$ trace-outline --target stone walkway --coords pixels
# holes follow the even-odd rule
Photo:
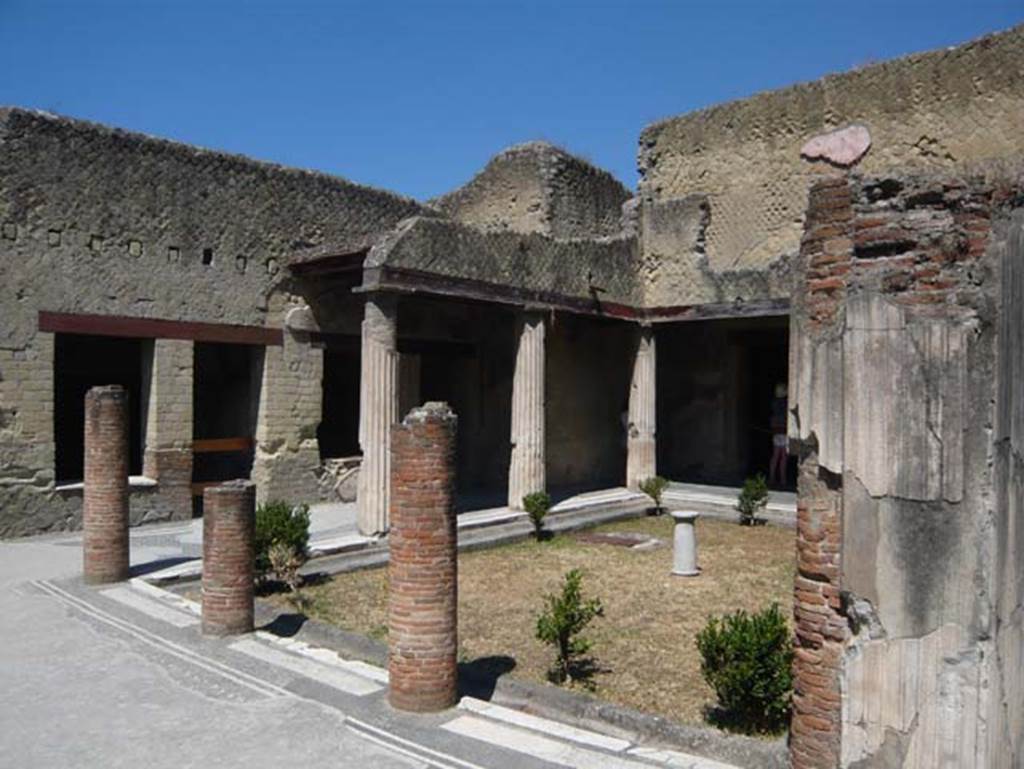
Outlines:
[[[660,750],[465,698],[458,709],[432,716],[411,716],[393,711],[386,703],[386,671],[292,640],[262,632],[231,639],[205,639],[198,632],[198,607],[139,578],[111,587],[91,588],[80,583],[81,553],[64,535],[0,543],[0,647],[5,651],[0,670],[0,765],[28,769],[57,766],[168,769],[205,766],[257,768],[299,764],[305,767],[437,767],[443,769],[580,767],[634,769],[656,766],[728,769],[728,765],[677,752]],[[134,572],[143,574],[181,550],[170,543],[187,528],[166,526],[131,537]]]
[[[693,509],[705,516],[735,520],[739,517],[735,507],[740,488],[689,483],[672,482],[664,493],[663,498],[665,504],[672,509]],[[786,491],[770,491],[768,502],[762,517],[773,523],[791,526],[796,525],[796,493]]]

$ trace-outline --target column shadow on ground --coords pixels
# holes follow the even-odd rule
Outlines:
[[[514,670],[517,664],[515,659],[506,655],[492,655],[478,658],[467,662],[458,663],[459,689],[461,696],[469,696],[483,700],[491,700],[498,681],[502,676]]]

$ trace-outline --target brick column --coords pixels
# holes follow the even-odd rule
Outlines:
[[[842,399],[841,347],[836,339],[844,317],[845,280],[852,256],[852,195],[846,178],[822,179],[811,188],[805,231],[801,244],[802,281],[794,293],[791,341],[793,355],[791,376],[797,385],[792,390],[801,418],[818,430],[790,428],[790,438],[799,450],[796,557],[797,565],[794,587],[795,652],[793,709],[789,747],[792,769],[834,769],[839,766],[841,745],[843,653],[849,632],[840,599],[843,501],[841,468],[844,430]],[[821,370],[821,376],[808,378],[805,369]]]
[[[392,478],[389,580],[389,644],[390,704],[399,709],[420,712],[438,711],[453,706],[457,700],[457,542],[454,496],[456,417],[446,403],[430,403],[412,410],[401,424],[394,425],[391,432]]]
[[[219,636],[252,632],[254,625],[254,564],[255,484],[246,480],[234,480],[206,489],[203,498],[202,629],[203,634]]]
[[[93,387],[85,396],[83,543],[83,569],[85,582],[97,584],[126,580],[129,575],[129,506],[128,395],[121,385]]]
[[[797,540],[797,571],[795,579],[794,613],[796,629],[793,710],[790,739],[790,756],[792,769],[834,769],[839,766],[841,729],[841,681],[843,652],[848,633],[848,622],[841,612],[840,571],[842,521],[842,484],[840,478],[819,467],[816,454],[808,453],[801,457],[798,481]]]
[[[510,439],[512,444],[508,484],[508,505],[510,509],[521,510],[523,497],[530,493],[544,490],[546,485],[545,422],[545,322],[542,312],[526,311],[521,314],[517,322],[518,342],[514,372]]]
[[[627,447],[627,487],[636,490],[642,480],[656,475],[656,353],[654,329],[648,327],[639,329],[628,405],[629,417]]]

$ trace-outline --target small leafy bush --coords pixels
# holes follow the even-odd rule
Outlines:
[[[777,603],[751,616],[742,610],[720,617],[712,617],[704,629],[696,635],[696,644],[701,657],[701,672],[706,681],[716,693],[720,709],[719,720],[723,726],[747,733],[765,732],[776,733],[785,729],[788,723],[793,680],[792,665],[794,654],[791,635]]]
[[[545,607],[537,620],[536,637],[543,642],[554,646],[556,651],[556,662],[549,675],[552,681],[558,683],[574,681],[574,673],[588,669],[579,664],[581,656],[586,654],[592,647],[591,642],[580,635],[595,617],[603,617],[603,606],[599,598],[583,599],[581,589],[582,573],[578,568],[565,573],[560,594],[549,594],[544,597]]]
[[[535,537],[538,541],[542,539],[544,531],[544,520],[551,507],[551,498],[546,492],[542,491],[533,492],[524,496],[522,501],[524,510],[526,511],[534,528],[534,533]]]
[[[271,501],[257,508],[255,523],[255,568],[256,576],[259,581],[265,581],[270,572],[276,571],[270,557],[271,548],[276,545],[282,545],[291,549],[293,556],[304,562],[308,554],[308,547],[310,518],[307,504],[294,507],[283,501]]]
[[[656,514],[663,513],[662,496],[669,484],[668,480],[660,476],[653,476],[643,480],[639,484],[639,490],[651,498],[655,506]]]
[[[737,500],[736,508],[740,515],[740,524],[745,525],[753,525],[758,522],[758,513],[764,509],[768,501],[768,490],[765,477],[762,473],[746,479]]]

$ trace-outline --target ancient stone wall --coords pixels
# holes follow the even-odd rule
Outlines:
[[[80,525],[81,490],[54,491],[53,379],[54,334],[38,332],[38,311],[136,317],[281,328],[283,316],[294,299],[283,266],[292,251],[326,242],[363,242],[424,208],[413,201],[322,174],[290,169],[37,112],[0,109],[0,298],[0,497],[0,535],[14,535]],[[287,439],[280,439],[281,426],[266,425],[269,442],[261,446],[263,475],[271,456],[285,464],[302,464],[302,473],[311,476],[316,437],[307,435],[313,396],[287,408],[303,411]],[[132,522],[173,514],[159,487],[133,491]],[[270,356],[265,384],[316,372],[316,352],[298,369],[288,369],[295,357],[276,363],[282,348]],[[172,380],[163,379],[158,358],[155,395]],[[281,446],[299,447],[298,455],[278,456]],[[297,492],[304,483],[277,487],[281,494]],[[170,456],[149,455],[149,468]]]
[[[644,258],[649,262],[674,262],[656,269],[648,263],[648,274],[660,273],[660,282],[649,282],[655,300],[673,284],[679,297],[674,304],[696,304],[715,301],[714,282],[743,276],[743,270],[760,270],[798,251],[807,191],[817,171],[799,158],[801,147],[812,135],[850,124],[862,124],[870,131],[872,146],[859,165],[865,174],[878,174],[894,168],[949,169],[1024,152],[1024,134],[1018,129],[1024,117],[1024,26],[956,47],[914,55],[675,117],[649,126],[641,133],[639,150],[640,194],[644,206],[657,206],[698,194],[706,197],[706,227],[699,240],[687,236],[671,252],[656,248]],[[766,285],[767,296],[788,295],[788,286]]]
[[[481,172],[463,187],[431,201],[431,205],[454,220],[491,232],[541,233],[558,238],[592,238],[615,235],[622,229],[622,206],[630,197],[630,191],[609,173],[545,142],[533,142],[512,147],[496,155]]]
[[[800,257],[791,328],[791,438],[801,457],[795,618],[798,644],[791,753],[795,767],[874,766],[908,767],[1016,765],[1021,726],[1019,713],[999,713],[1003,702],[1020,699],[1019,675],[999,663],[992,640],[1002,632],[1003,653],[1016,660],[1021,653],[1019,621],[1009,608],[1019,582],[1014,557],[995,532],[1009,526],[1021,491],[996,482],[992,425],[997,413],[1013,414],[1022,399],[1006,377],[1017,363],[1003,359],[1006,313],[1018,316],[1017,295],[1002,288],[1015,255],[992,242],[992,221],[1021,203],[1019,180],[904,175],[824,179],[812,187]],[[1006,468],[1012,467],[1012,441],[1005,441]],[[996,569],[1000,547],[1005,550],[1003,575]],[[992,493],[1004,494],[1004,510],[996,504]],[[998,739],[989,725],[1003,723]],[[995,620],[1001,610],[1008,627]]]

